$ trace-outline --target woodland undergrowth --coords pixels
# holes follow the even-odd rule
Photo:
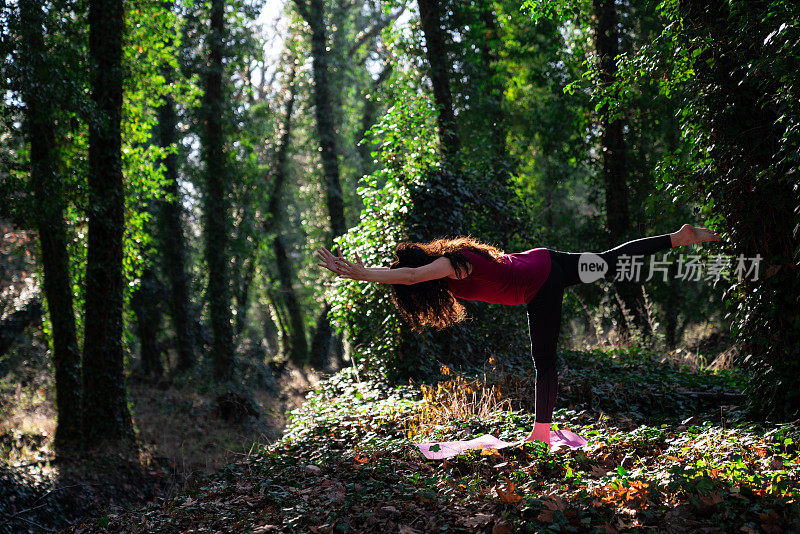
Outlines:
[[[490,361],[484,369],[441,369],[441,375],[427,383],[393,386],[346,368],[322,383],[294,413],[281,441],[254,448],[247,457],[229,465],[186,492],[134,512],[111,513],[77,524],[70,532],[226,531],[231,532],[540,532],[787,532],[800,530],[798,495],[800,425],[751,422],[739,392],[743,378],[728,370],[696,370],[669,362],[658,354],[636,349],[560,353],[560,391],[553,428],[567,428],[590,440],[584,449],[550,451],[537,442],[514,448],[477,451],[443,461],[427,461],[412,443],[474,437],[488,432],[508,441],[522,438],[532,426],[533,371],[520,363]]]

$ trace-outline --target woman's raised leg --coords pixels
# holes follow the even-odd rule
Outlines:
[[[626,242],[612,249],[598,253],[575,253],[550,250],[551,260],[561,266],[564,274],[564,283],[565,287],[583,283],[587,278],[581,278],[581,269],[586,270],[586,262],[592,260],[588,256],[598,257],[605,261],[607,267],[605,276],[613,278],[619,266],[620,257],[647,256],[675,247],[710,241],[720,241],[721,237],[713,231],[685,224],[680,230],[672,233],[646,237]],[[602,277],[588,277],[592,281]]]

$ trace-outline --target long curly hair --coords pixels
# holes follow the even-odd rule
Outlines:
[[[466,309],[456,299],[450,291],[444,278],[413,284],[393,284],[392,300],[404,320],[416,331],[420,331],[426,326],[431,326],[439,330],[467,319]],[[468,250],[497,263],[503,252],[494,246],[482,243],[471,236],[448,239],[444,238],[434,240],[428,243],[404,242],[397,245],[395,253],[397,259],[390,265],[391,269],[406,267],[421,267],[443,256],[450,259],[457,277],[461,278],[468,274],[467,266],[468,260],[461,254],[461,250]]]

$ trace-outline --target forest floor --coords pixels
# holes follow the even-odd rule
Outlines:
[[[731,370],[693,370],[656,353],[639,350],[562,351],[559,402],[553,421],[589,439],[584,449],[549,451],[540,443],[499,450],[476,451],[444,461],[427,461],[412,443],[467,438],[489,433],[511,442],[524,436],[532,426],[533,370],[490,359],[491,369],[457,370],[444,367],[437,383],[393,387],[347,369],[322,382],[295,413],[280,441],[261,445],[181,492],[135,510],[112,510],[74,524],[68,532],[327,532],[558,532],[775,533],[800,531],[800,420],[790,424],[766,424],[750,420],[739,392],[743,379]]]
[[[259,415],[234,419],[221,417],[215,387],[198,385],[196,376],[186,376],[176,379],[146,380],[135,375],[128,378],[130,404],[139,443],[138,454],[68,457],[55,462],[52,443],[55,427],[54,393],[50,361],[38,335],[29,328],[25,338],[0,360],[0,525],[0,534],[56,531],[85,517],[102,515],[106,510],[139,507],[154,499],[173,497],[230,462],[248,455],[254,444],[270,444],[280,439],[288,418],[288,411],[301,405],[306,393],[317,385],[322,375],[290,365],[275,373],[266,365],[260,366],[260,378],[251,381],[245,389]]]

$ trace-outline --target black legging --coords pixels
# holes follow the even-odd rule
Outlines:
[[[551,423],[558,385],[556,349],[560,332],[563,294],[566,287],[582,283],[579,274],[578,260],[582,253],[568,253],[548,249],[551,260],[551,271],[545,282],[527,306],[532,354],[536,371],[536,388],[535,393],[536,402],[535,422]],[[607,278],[614,278],[620,255],[649,255],[671,248],[671,239],[669,233],[630,241],[607,251],[597,254],[608,263]]]

